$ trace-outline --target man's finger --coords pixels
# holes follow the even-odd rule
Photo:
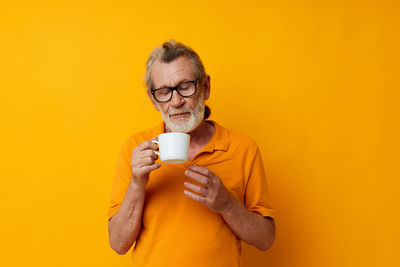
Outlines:
[[[205,176],[210,177],[214,174],[208,169],[204,167],[197,165],[189,165],[189,169],[194,172],[196,172]]]
[[[145,141],[140,144],[139,145],[137,148],[140,152],[141,151],[148,149],[156,150],[157,149],[157,145],[156,144],[152,142],[152,140],[156,140],[154,136],[151,140]]]
[[[155,164],[142,167],[146,172],[150,172],[159,168],[160,168],[161,164],[159,163],[155,163]]]
[[[184,184],[185,186],[193,191],[198,193],[202,195],[206,195],[207,190],[203,187],[196,185],[193,184],[189,182],[185,182]]]
[[[188,190],[184,190],[184,194],[189,197],[196,201],[200,202],[201,203],[205,204],[206,200],[207,199],[191,192]]]
[[[209,183],[209,178],[203,175],[198,173],[191,170],[186,170],[185,173],[186,176],[204,185],[208,185]]]
[[[155,160],[157,160],[158,156],[154,151],[155,150],[149,149],[144,150],[141,154],[141,159],[148,157],[153,158]]]
[[[147,166],[151,165],[155,163],[155,160],[154,159],[150,157],[145,157],[147,158],[142,158],[142,159],[138,161],[137,166],[141,167],[146,166]]]

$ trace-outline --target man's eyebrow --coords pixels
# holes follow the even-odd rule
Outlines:
[[[166,88],[166,87],[170,88],[171,87],[175,87],[180,84],[184,82],[191,81],[190,79],[185,78],[183,79],[182,79],[178,82],[174,85],[176,86],[163,85],[159,87],[155,88],[157,89],[162,88]]]

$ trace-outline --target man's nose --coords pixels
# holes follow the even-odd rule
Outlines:
[[[178,94],[179,93],[175,90],[173,91],[172,92],[172,97],[170,101],[171,105],[174,107],[179,107],[183,105],[184,103],[184,98]]]

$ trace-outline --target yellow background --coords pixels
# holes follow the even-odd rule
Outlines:
[[[169,38],[174,38],[191,46],[200,54],[211,77],[211,118],[226,126],[248,134],[259,143],[266,166],[273,203],[277,211],[277,241],[269,251],[262,253],[249,246],[243,248],[243,266],[319,267],[324,266],[399,266],[399,196],[400,175],[399,82],[399,5],[397,1],[197,1],[5,1],[0,2],[0,46],[1,182],[0,257],[2,266],[129,266],[130,254],[119,256],[108,245],[106,213],[117,155],[122,143],[129,135],[157,124],[161,118],[146,98],[142,80],[146,58],[153,48]]]

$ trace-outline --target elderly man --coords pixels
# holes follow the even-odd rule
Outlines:
[[[274,212],[268,199],[267,186],[261,154],[255,142],[247,136],[225,128],[214,121],[206,120],[211,112],[204,102],[210,95],[210,80],[198,55],[189,47],[172,40],[153,50],[147,62],[145,80],[148,95],[156,110],[161,112],[163,122],[156,127],[131,136],[122,146],[115,174],[109,211],[109,239],[111,247],[119,254],[124,254],[133,246],[132,258],[133,266],[230,266],[241,266],[241,240],[262,250],[267,250],[274,241],[275,235]],[[152,142],[160,134],[166,132],[184,132],[190,134],[189,159],[187,163],[173,165],[161,163],[155,151],[158,147]]]

